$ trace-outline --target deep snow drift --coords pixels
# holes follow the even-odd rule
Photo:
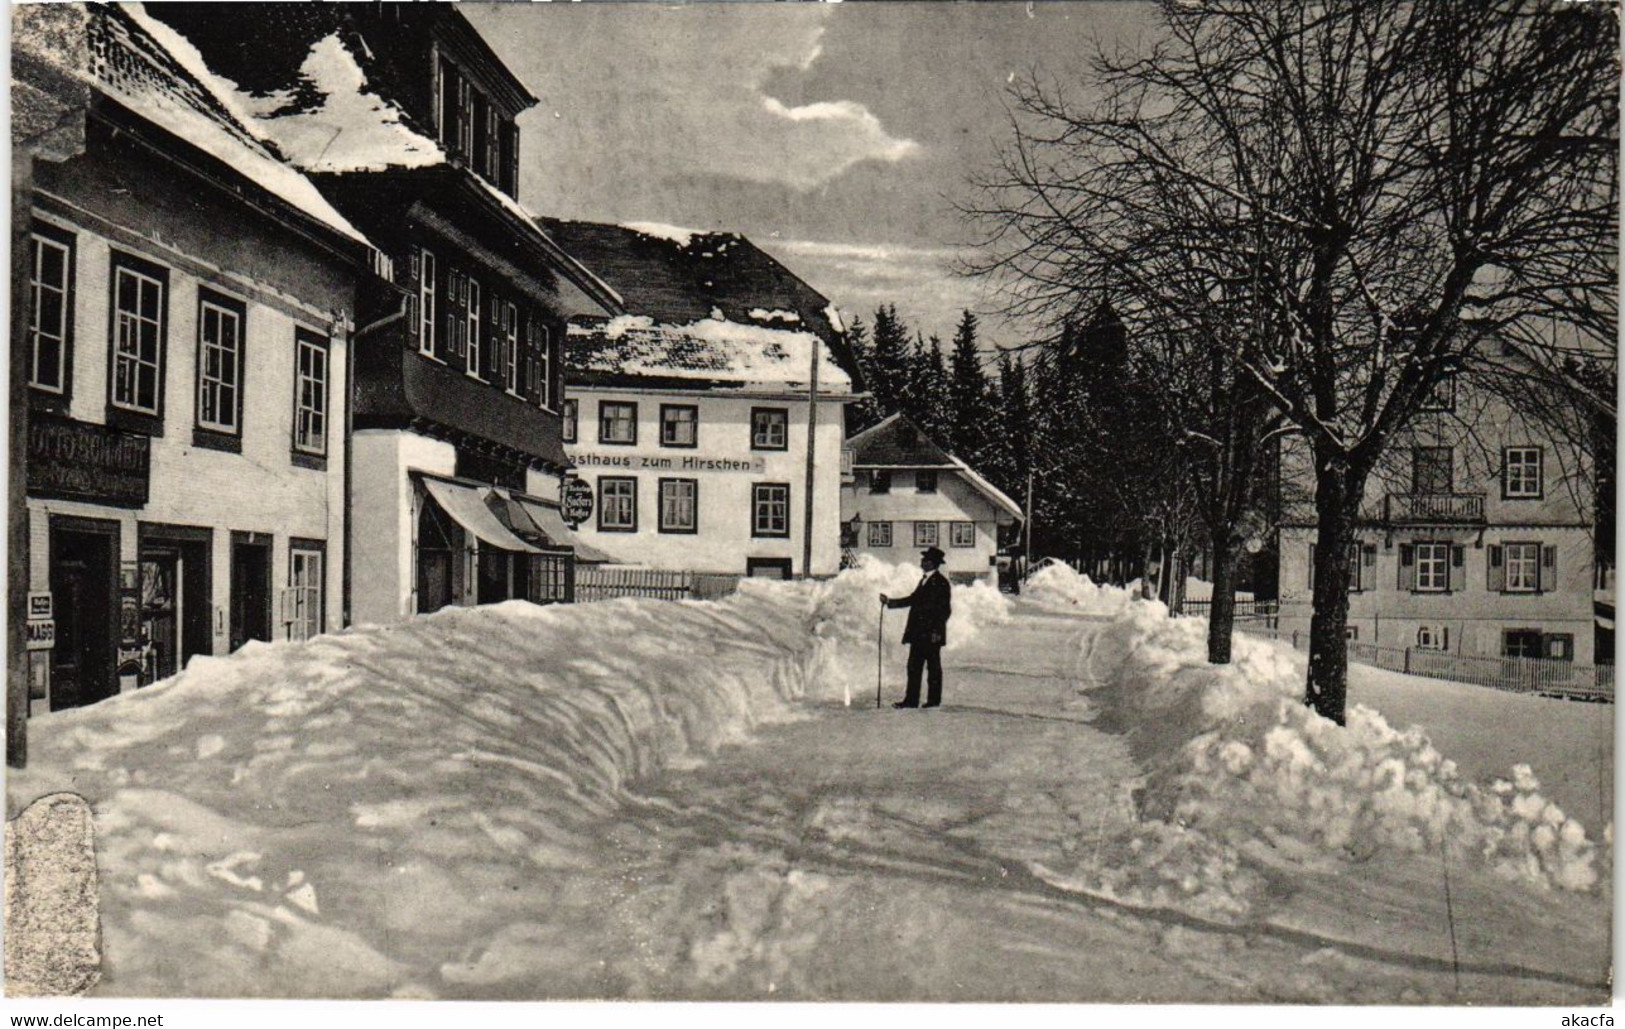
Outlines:
[[[900,996],[843,976],[837,957],[868,967],[906,932],[957,951],[1037,912],[1083,952],[1112,951],[1107,924],[1299,926],[1330,941],[1350,926],[1341,889],[1358,875],[1418,924],[1364,926],[1432,955],[1435,918],[1416,881],[1444,855],[1465,876],[1456,896],[1478,896],[1479,952],[1542,967],[1575,968],[1605,951],[1606,851],[1543,797],[1527,769],[1492,787],[1467,781],[1415,731],[1394,732],[1377,714],[1357,708],[1347,730],[1332,730],[1296,704],[1302,661],[1284,647],[1238,638],[1236,665],[1218,670],[1202,664],[1202,621],[1168,619],[1160,605],[1052,575],[1054,590],[1116,617],[1035,618],[987,586],[955,589],[947,707],[938,712],[860,712],[874,703],[878,594],[912,591],[918,571],[869,561],[827,583],[743,583],[739,595],[717,602],[624,601],[545,609],[517,602],[246,650],[195,664],[170,682],[37,723],[31,765],[8,782],[8,809],[65,788],[92,802],[99,832],[107,993],[175,995],[420,996],[741,996],[799,981],[859,983],[801,997]],[[1223,956],[1263,985],[1313,971],[1277,971],[1271,945]],[[899,688],[904,611],[888,612],[883,633],[886,689]],[[1006,869],[1080,905],[1057,912],[1041,892],[998,893]],[[825,980],[785,968],[790,953],[823,956]],[[725,742],[751,742],[761,731],[785,750],[747,746],[711,761]],[[1200,983],[1165,983],[1173,997],[1201,996]],[[1152,929],[1161,940],[1192,942],[1191,929]],[[877,903],[895,920],[873,925]]]
[[[1305,660],[1284,644],[1238,635],[1230,666],[1210,666],[1205,661],[1206,620],[1169,618],[1161,604],[1130,602],[1126,591],[1095,586],[1062,565],[1044,569],[1041,596],[1068,599],[1090,612],[1123,612],[1089,641],[1089,666],[1102,707],[1100,722],[1126,734],[1147,778],[1137,797],[1141,823],[1115,842],[1119,858],[1098,869],[1069,873],[1043,870],[1056,883],[1138,903],[1195,907],[1210,915],[1244,916],[1266,884],[1242,857],[1261,848],[1307,861],[1366,860],[1383,851],[1434,854],[1538,889],[1593,890],[1607,865],[1583,825],[1540,794],[1539,781],[1526,763],[1507,767],[1506,777],[1487,787],[1468,781],[1419,729],[1396,730],[1375,710],[1354,704],[1343,729],[1314,714],[1301,703]]]

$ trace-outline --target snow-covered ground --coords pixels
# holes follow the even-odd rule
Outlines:
[[[1611,801],[1611,708],[1356,674],[1354,700],[1429,726],[1438,748],[1361,708],[1344,731],[1314,723],[1286,689],[1301,659],[1271,644],[1244,640],[1229,671],[1200,665],[1200,622],[1167,620],[1159,605],[1088,594],[1111,614],[1008,600],[988,589],[956,591],[944,709],[899,713],[902,611],[886,619],[884,709],[875,710],[877,593],[911,589],[912,571],[868,565],[827,585],[747,583],[742,594],[713,604],[636,601],[542,609],[516,602],[198,661],[174,681],[34,724],[30,768],[8,780],[8,809],[62,788],[85,794],[97,812],[108,995],[217,995],[1450,1002],[1584,1002],[1607,996],[1611,850],[1595,829]]]

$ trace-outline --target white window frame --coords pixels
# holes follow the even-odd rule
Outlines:
[[[432,357],[436,356],[435,351],[438,308],[438,297],[435,280],[436,268],[436,257],[428,248],[421,248],[419,254],[420,354]]]
[[[540,407],[551,410],[553,406],[553,399],[551,395],[551,331],[546,324],[537,324],[536,331],[538,342],[535,352],[538,359],[538,403]]]
[[[889,521],[877,521],[869,523],[868,529],[867,546],[871,548],[889,548],[893,546],[893,524]]]
[[[112,298],[114,313],[114,365],[110,396],[112,407],[156,417],[161,416],[162,406],[164,352],[166,348],[164,319],[166,283],[119,262],[114,268]],[[141,358],[139,346],[139,327],[145,324],[152,324],[156,338],[155,356],[150,362]],[[142,286],[149,286],[158,292],[157,320],[147,319],[139,313]],[[126,276],[136,280],[136,311],[125,311],[119,305],[122,279]],[[153,381],[153,406],[144,408],[135,398],[139,396],[139,376],[142,370],[149,370]],[[135,335],[136,349],[132,352],[126,348],[127,330]],[[130,388],[131,399],[120,399],[120,390],[127,382]],[[133,369],[133,374],[124,373],[127,366]]]
[[[975,523],[970,521],[951,521],[950,526],[950,546],[954,548],[974,548],[976,544],[976,534]],[[965,538],[961,541],[962,533]]]
[[[1509,593],[1538,593],[1540,586],[1542,551],[1540,542],[1508,542],[1502,545],[1502,554],[1504,577],[1503,590]],[[1520,568],[1520,573],[1515,583],[1514,567]]]
[[[753,483],[752,488],[752,536],[758,538],[787,538],[790,534],[790,486],[786,483]]]
[[[325,627],[323,587],[325,580],[325,551],[316,548],[289,546],[288,583],[290,602],[288,633],[290,640],[307,640],[323,632]]]
[[[696,479],[663,478],[658,481],[658,531],[670,533],[696,533],[698,517],[698,483]],[[687,521],[668,517],[668,498],[679,512],[686,510]],[[673,496],[668,497],[668,487],[672,492]],[[681,495],[686,489],[686,496]]]
[[[295,403],[294,448],[301,452],[320,456],[326,453],[328,410],[329,346],[320,334],[310,330],[295,333]],[[306,352],[315,355],[308,372],[305,359]],[[308,393],[305,387],[307,382],[313,384]],[[319,358],[319,375],[315,360]]]
[[[481,287],[479,281],[470,275],[465,279],[466,302],[464,313],[467,348],[466,367],[468,376],[484,381],[480,340],[481,314]]]
[[[67,388],[67,348],[72,316],[73,247],[38,233],[31,233],[29,351],[28,382],[31,388],[58,395],[65,395]],[[55,385],[42,381],[40,373],[40,342],[42,338],[55,341],[57,354]],[[61,253],[62,277],[60,283],[47,283],[41,276],[41,253],[46,247]],[[41,320],[41,296],[46,291],[61,294],[60,314],[56,327],[46,327]]]
[[[502,308],[504,315],[504,323],[502,327],[504,347],[504,370],[505,388],[511,395],[520,396],[518,312],[517,306],[511,302],[504,302]]]
[[[915,521],[914,526],[914,546],[922,547],[940,546],[940,524],[936,521]]]
[[[599,512],[598,531],[633,532],[637,531],[637,479],[633,477],[605,476],[598,480]],[[623,504],[625,517],[621,518]],[[611,519],[612,510],[617,517]]]
[[[1533,446],[1505,447],[1504,458],[1503,480],[1506,499],[1540,499],[1543,494],[1543,453],[1541,448]],[[1518,469],[1518,488],[1514,487],[1514,468]],[[1528,459],[1515,460],[1513,455],[1519,455]]]
[[[563,403],[561,413],[561,438],[564,443],[574,443],[578,441],[579,429],[579,399],[565,399]]]
[[[600,401],[599,410],[599,443],[611,445],[636,445],[638,430],[637,420],[638,416],[638,406],[635,402],[617,401]],[[621,424],[622,419],[618,417],[612,420],[606,418],[606,413],[611,409],[630,411],[624,422],[629,426],[629,437],[622,439],[614,438],[609,431],[611,424]]]
[[[789,411],[784,408],[754,408],[752,411],[751,450],[783,451],[788,449]],[[760,426],[757,419],[766,416]],[[769,430],[765,435],[761,430],[764,426]],[[772,432],[776,427],[777,433]]]
[[[243,338],[244,320],[238,310],[203,297],[199,299],[198,332],[198,370],[197,425],[204,429],[224,434],[240,435],[241,429],[239,414],[242,404]],[[211,375],[209,357],[214,353],[220,354],[220,369],[224,369],[228,356],[232,368],[229,381],[221,374]],[[228,350],[218,338],[227,318],[233,323],[233,347]],[[213,341],[208,340],[207,333],[211,315],[215,321],[217,338]],[[218,416],[224,406],[228,418],[211,418],[205,413],[211,405]],[[222,406],[220,393],[230,390],[232,402]]]
[[[1451,544],[1435,542],[1419,542],[1414,545],[1415,576],[1414,591],[1420,593],[1443,593],[1449,591],[1449,586],[1451,559]],[[1438,572],[1437,580],[1431,573],[1425,575],[1425,569],[1431,569],[1435,564]]]

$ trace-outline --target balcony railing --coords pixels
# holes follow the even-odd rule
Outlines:
[[[1408,494],[1387,494],[1385,506],[1386,520],[1391,523],[1432,524],[1482,523],[1485,519],[1484,509],[1485,495],[1481,493],[1406,493]]]

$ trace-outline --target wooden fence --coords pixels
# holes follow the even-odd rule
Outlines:
[[[577,565],[575,579],[575,602],[588,602],[610,600],[625,597],[642,597],[673,600],[689,599],[710,600],[725,597],[733,593],[737,586],[740,576],[637,568],[606,567],[595,565]]]
[[[1400,673],[1492,687],[1506,691],[1610,703],[1614,702],[1614,665],[1606,664],[1593,666],[1552,659],[1471,656],[1411,647],[1400,648],[1348,641],[1349,661]],[[1295,649],[1308,650],[1308,633],[1282,631],[1258,625],[1237,623],[1237,631],[1289,642]]]
[[[589,602],[629,597],[644,597],[675,600],[691,597],[693,590],[693,575],[687,572],[634,568],[620,568],[589,565],[577,565],[574,599],[578,602]]]

